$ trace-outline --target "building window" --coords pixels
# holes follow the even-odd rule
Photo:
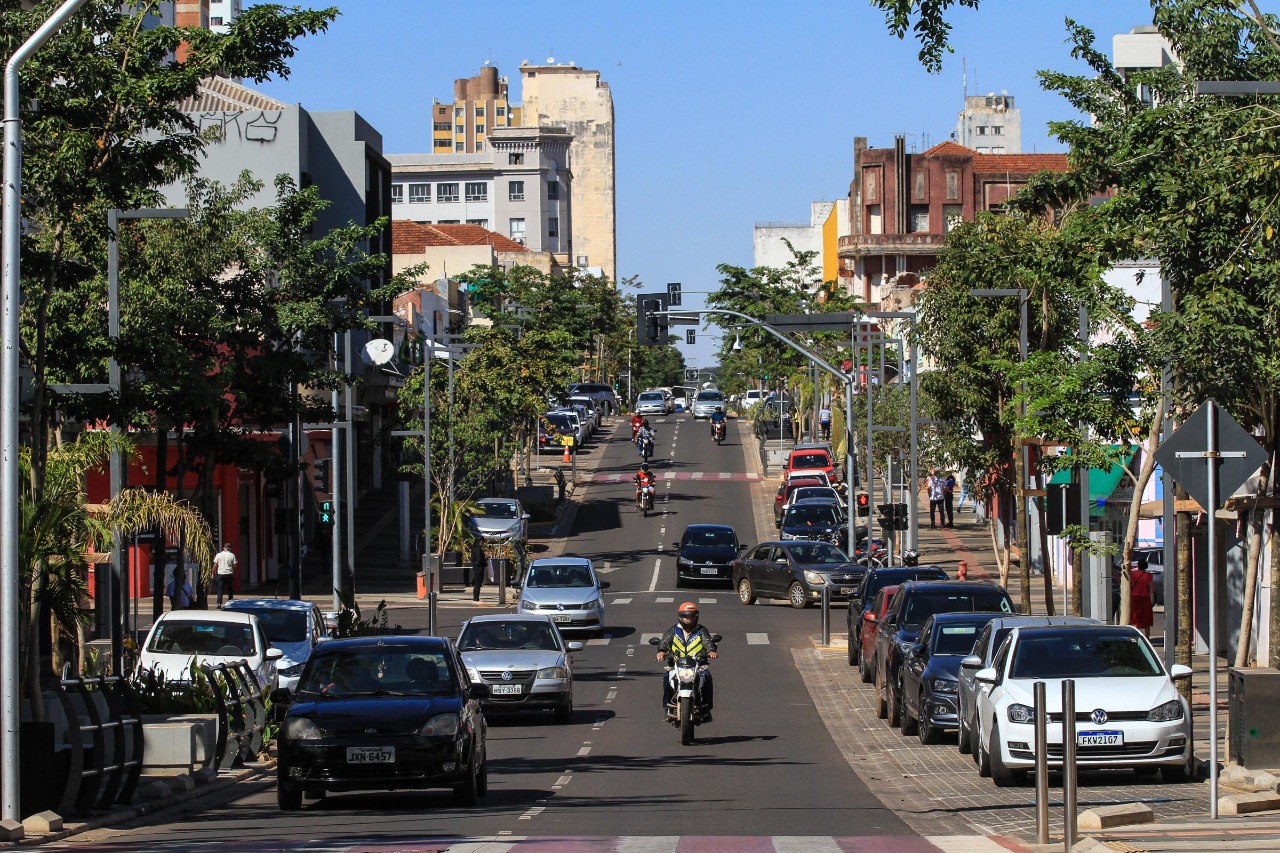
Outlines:
[[[420,183],[418,184],[409,184],[409,203],[429,203],[431,200],[431,184]]]
[[[976,135],[982,136],[987,135],[988,127],[980,125],[975,127],[975,131]]]
[[[439,148],[447,148],[452,145],[452,141],[448,138],[443,138],[439,139],[435,139],[432,147]]]
[[[991,149],[991,153],[996,154],[1002,154],[1006,153],[1006,147],[1002,145],[1000,146],[993,146]]]
[[[485,148],[485,139],[477,139],[475,143],[475,148],[477,152],[482,152]]]
[[[547,198],[550,200],[557,200],[559,197],[559,182],[555,180],[552,180],[547,182]]]
[[[459,201],[459,187],[458,183],[441,183],[436,185],[436,191],[437,201],[442,203]]]
[[[866,229],[866,233],[873,235],[878,235],[883,233],[883,219],[880,204],[873,204],[866,207],[867,216]]]
[[[483,202],[488,200],[488,191],[487,183],[483,182],[468,182],[465,186],[466,200],[469,202]]]
[[[391,199],[392,203],[403,203],[404,199],[404,185],[399,183],[393,183],[391,187]]]
[[[945,173],[946,195],[947,200],[956,200],[960,199],[960,191],[959,186],[960,180],[960,176],[959,172],[950,170]]]
[[[521,244],[525,243],[525,218],[513,218],[509,220],[509,235],[511,239]]]
[[[929,207],[926,205],[910,205],[910,232],[929,232]]]
[[[455,131],[456,135],[465,135],[465,126],[460,124],[455,127]]]
[[[943,205],[943,220],[944,233],[948,233],[960,224],[963,220],[963,209],[962,205]]]
[[[440,225],[456,225],[460,224],[460,220],[449,220],[439,220],[437,224]]]
[[[482,227],[487,229],[488,225],[488,219],[468,219],[465,224]]]
[[[497,106],[496,109],[496,116],[501,117],[506,115],[506,106]]]
[[[485,126],[482,124],[477,124],[475,127],[475,131],[477,135],[483,135],[485,132]]]
[[[510,153],[508,156],[509,165],[524,165],[524,153]]]
[[[558,237],[558,217],[548,217],[548,237]]]
[[[465,143],[462,141],[457,141],[455,144],[455,152],[460,153],[465,152]]]
[[[997,126],[991,126],[991,135],[1003,135],[1003,126]]]
[[[449,121],[443,122],[433,122],[433,130],[439,132],[447,132],[451,129],[452,125]]]
[[[913,197],[917,201],[928,201],[928,176],[926,172],[922,171],[917,171],[914,175]]]
[[[222,26],[223,24],[223,17],[217,16],[211,16],[209,20],[209,24],[211,27]]]
[[[509,181],[509,201],[523,201],[525,197],[524,192],[524,181]]]
[[[478,117],[484,117],[486,113],[485,112],[485,107],[481,105],[475,107],[475,115]]]
[[[464,107],[455,107],[454,113],[456,117],[462,117],[464,114]]]

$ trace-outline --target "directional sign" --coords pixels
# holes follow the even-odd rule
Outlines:
[[[1155,455],[1156,460],[1202,507],[1211,512],[1216,511],[1266,460],[1266,450],[1212,399],[1200,406],[1192,416],[1161,444]],[[1215,410],[1216,434],[1213,445],[1220,455],[1218,464],[1213,466],[1217,477],[1215,506],[1210,506],[1209,469],[1204,456],[1209,446],[1210,409]]]

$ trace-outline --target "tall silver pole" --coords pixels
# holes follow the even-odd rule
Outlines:
[[[1064,819],[1064,851],[1070,853],[1075,844],[1077,828],[1077,800],[1078,772],[1076,743],[1075,698],[1075,679],[1064,679],[1061,684],[1062,693],[1063,785]]]
[[[846,468],[845,481],[847,485],[846,496],[847,551],[852,559],[856,554],[856,495],[854,486],[855,472],[855,446],[852,426],[853,400],[853,378],[852,373],[844,379],[845,389]]]
[[[1037,844],[1044,845],[1049,844],[1049,814],[1047,724],[1046,682],[1036,681],[1033,685],[1035,770],[1036,834]]]
[[[19,312],[21,300],[20,267],[22,164],[19,69],[87,0],[67,0],[7,61],[4,78],[4,119],[2,248],[3,262],[3,316],[0,325],[0,413],[0,600],[0,820],[19,822],[19,655],[18,651],[19,509]],[[10,841],[21,836],[20,824],[9,832]]]
[[[910,348],[909,422],[909,434],[910,452],[908,476],[910,484],[905,498],[907,503],[909,531],[908,535],[909,547],[918,552],[919,546],[919,512],[917,494],[919,479],[918,412],[918,391],[919,353],[915,339],[913,318]]]
[[[423,554],[424,566],[423,570],[428,580],[428,635],[437,636],[437,610],[439,577],[431,552],[431,471],[430,448],[430,368],[435,348],[435,341],[429,337],[424,340],[424,398],[423,402],[424,420],[423,438],[424,444],[424,545]],[[424,316],[424,333],[427,328]]]
[[[1217,712],[1218,706],[1217,671],[1218,638],[1217,631],[1218,589],[1217,574],[1219,563],[1217,552],[1216,513],[1218,506],[1218,477],[1217,403],[1212,399],[1207,402],[1207,435],[1206,460],[1208,481],[1207,486],[1207,505],[1208,589],[1209,714],[1209,743],[1210,819],[1218,819],[1218,735]]]
[[[112,674],[121,675],[123,652],[122,610],[123,602],[123,540],[118,529],[112,528],[111,566],[108,576],[108,592],[105,602],[110,622],[111,660]],[[119,211],[111,208],[108,212],[108,256],[107,260],[108,298],[108,338],[114,344],[120,334],[119,262]],[[112,449],[109,460],[109,500],[114,500],[123,488],[125,456],[119,449]],[[109,386],[118,401],[121,391],[121,372],[119,363],[113,354],[109,360]],[[110,432],[117,437],[122,434],[121,426],[113,417]]]
[[[346,554],[346,568],[352,582],[352,593],[355,594],[355,534],[356,530],[354,514],[356,506],[355,470],[356,466],[354,410],[354,396],[352,386],[348,380],[344,385],[345,407],[344,419],[345,423],[344,448],[344,501],[346,516],[344,539]],[[353,363],[352,334],[349,329],[344,336],[344,372],[350,377]]]
[[[339,450],[341,439],[340,428],[335,425],[330,429],[330,487],[334,505],[331,540],[331,582],[334,611],[341,608],[340,591],[343,587],[342,568],[342,558],[343,536],[347,528],[343,520],[343,514],[347,508],[345,499],[341,498],[341,487],[343,480],[339,463],[340,457],[345,457],[345,451],[340,454]],[[336,421],[339,408],[339,392],[336,387],[331,394],[331,401]]]

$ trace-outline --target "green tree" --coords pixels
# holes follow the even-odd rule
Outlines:
[[[953,52],[948,42],[951,26],[946,20],[946,14],[953,5],[975,9],[979,6],[980,0],[871,0],[871,4],[885,13],[886,24],[891,34],[902,40],[912,30],[920,44],[919,59],[928,71],[935,73],[940,72],[943,55]]]

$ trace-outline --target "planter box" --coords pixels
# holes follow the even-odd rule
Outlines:
[[[187,715],[143,715],[143,738],[144,742],[143,771],[145,775],[154,776],[190,774],[202,768],[213,766],[216,751],[218,718],[216,714],[191,714]]]

